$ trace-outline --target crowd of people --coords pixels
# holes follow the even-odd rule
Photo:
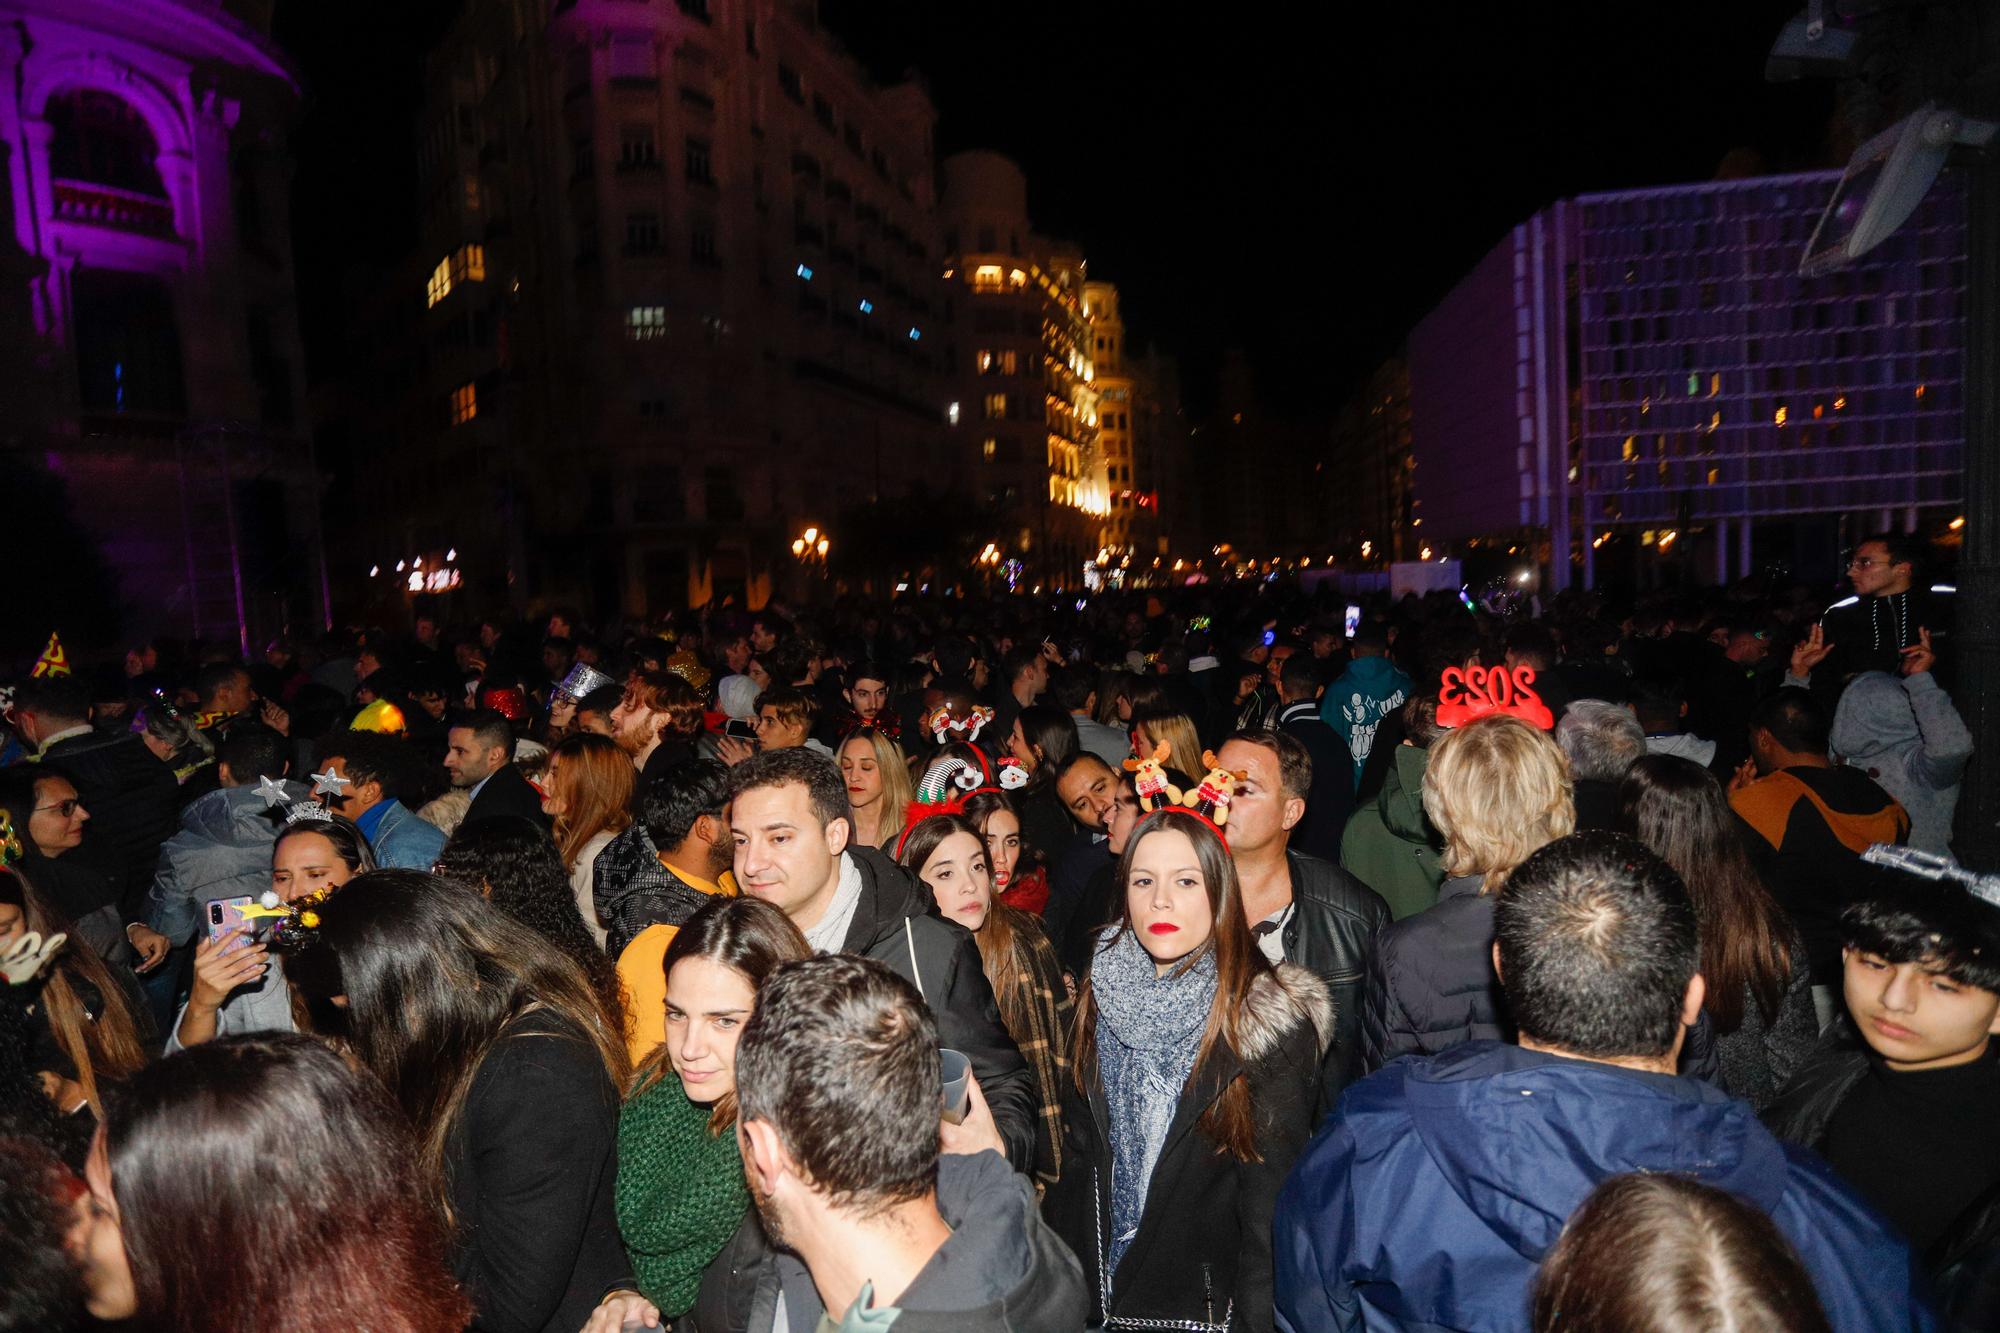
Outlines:
[[[273,642],[250,663],[215,645],[141,644],[117,664],[38,663],[0,694],[0,1328],[488,1330],[503,1333],[1352,1329],[1723,1330],[2000,1329],[2000,894],[1879,864],[1878,843],[1947,858],[1970,735],[1950,702],[1950,606],[1924,590],[1921,548],[1890,534],[1857,547],[1844,600],[1754,584],[1637,597],[1340,599],[1271,581],[1050,599],[945,597],[695,612],[594,632],[576,610],[456,626],[419,606],[411,624]]]

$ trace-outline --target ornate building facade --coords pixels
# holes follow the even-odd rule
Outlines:
[[[293,291],[284,137],[299,95],[291,70],[258,21],[223,5],[165,0],[0,0],[0,212],[11,224],[0,239],[0,378],[8,388],[0,447],[57,475],[118,583],[123,623],[140,633],[172,633],[233,640],[244,648],[261,632],[325,624],[326,586],[318,550],[316,482],[307,457],[303,368]]]

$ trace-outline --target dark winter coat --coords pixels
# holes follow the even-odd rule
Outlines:
[[[1139,1229],[1114,1273],[1104,1272],[1109,1243],[1112,1154],[1103,1089],[1093,1074],[1088,1097],[1071,1088],[1065,1111],[1067,1136],[1064,1175],[1044,1199],[1044,1214],[1081,1261],[1091,1291],[1092,1319],[1110,1330],[1170,1328],[1200,1333],[1271,1329],[1271,1225],[1273,1204],[1295,1158],[1307,1140],[1319,1090],[1315,1076],[1333,1017],[1325,985],[1305,969],[1285,964],[1257,976],[1243,1005],[1248,1040],[1242,1053],[1226,1051],[1189,1077],[1151,1176]],[[1242,1162],[1218,1151],[1196,1122],[1239,1074],[1246,1076],[1258,1120],[1258,1161]]]
[[[157,758],[137,735],[92,733],[58,741],[42,753],[41,762],[61,770],[70,779],[91,817],[85,829],[83,849],[105,864],[113,866],[119,876],[121,911],[129,921],[139,919],[161,846],[175,831],[180,791],[172,768]]]
[[[916,986],[936,1016],[939,1045],[966,1054],[1008,1150],[1008,1159],[1024,1172],[1032,1168],[1040,1118],[1039,1099],[1033,1075],[1005,1027],[971,932],[937,917],[932,893],[913,875],[873,848],[849,847],[846,852],[861,874],[862,891],[840,952],[878,960]]]
[[[1642,1170],[1685,1172],[1765,1211],[1797,1252],[1833,1327],[1844,1332],[1931,1330],[1907,1248],[1869,1207],[1811,1154],[1781,1143],[1759,1124],[1748,1106],[1697,1080],[1640,1072],[1484,1041],[1438,1056],[1401,1061],[1349,1089],[1336,1114],[1301,1156],[1278,1204],[1274,1228],[1277,1325],[1290,1333],[1367,1329],[1495,1329],[1524,1327],[1529,1287],[1540,1262],[1577,1206],[1609,1175]]]
[[[1501,1039],[1508,1034],[1503,1001],[1492,961],[1494,897],[1480,893],[1481,875],[1453,877],[1442,884],[1436,906],[1384,928],[1378,937],[1362,1000],[1359,1073],[1371,1073],[1405,1054],[1438,1054],[1471,1039]]]
[[[1089,1302],[1078,1260],[1036,1213],[1031,1187],[994,1153],[940,1157],[936,1205],[953,1233],[894,1303],[896,1333],[1076,1333],[1083,1328]],[[808,1326],[821,1306],[802,1261],[769,1245],[754,1209],[704,1273],[694,1308],[676,1325],[680,1333],[765,1333],[770,1330],[780,1288],[786,1293],[788,1324],[804,1315]]]
[[[608,1291],[634,1286],[618,1230],[614,1202],[619,1094],[581,1031],[545,1010],[519,1018],[491,1048],[476,1072],[446,1146],[445,1165],[457,1222],[451,1267],[475,1306],[474,1329],[482,1333],[575,1333]]]
[[[1295,908],[1283,931],[1283,957],[1313,973],[1326,985],[1332,1007],[1332,1028],[1327,1038],[1322,1073],[1322,1109],[1331,1107],[1355,1069],[1360,1047],[1360,1019],[1363,985],[1378,934],[1390,921],[1390,911],[1379,895],[1337,865],[1298,851],[1289,851],[1288,856]]]
[[[492,773],[469,806],[461,823],[461,827],[486,818],[511,815],[526,818],[544,831],[549,828],[549,819],[542,809],[540,794],[514,764],[508,763]]]
[[[1312,767],[1305,814],[1291,832],[1291,845],[1302,852],[1331,861],[1338,861],[1343,831],[1356,805],[1351,780],[1351,758],[1339,735],[1320,718],[1316,701],[1306,700],[1287,705],[1277,716],[1275,728],[1293,737],[1306,749]]]
[[[709,900],[709,895],[687,885],[666,869],[648,832],[635,821],[611,840],[593,862],[593,903],[597,918],[606,926],[606,951],[614,959],[620,956],[639,933],[653,924],[682,925]]]

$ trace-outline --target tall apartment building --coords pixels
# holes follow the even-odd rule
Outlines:
[[[257,14],[209,0],[0,0],[0,217],[11,223],[0,236],[0,446],[27,465],[55,472],[119,586],[119,618],[130,633],[193,635],[248,644],[282,627],[323,628],[326,610],[317,543],[315,479],[307,459],[302,358],[295,312],[284,137],[299,97],[294,75]]]
[[[1840,542],[1882,527],[1943,532],[1962,501],[1966,224],[1964,190],[1947,174],[1896,235],[1849,268],[1809,279],[1797,274],[1801,252],[1840,175],[1814,173],[1585,196],[1551,206],[1514,229],[1409,337],[1413,445],[1425,540],[1440,543],[1531,532],[1551,546],[1551,585],[1591,581],[1607,559],[1642,582],[1665,554],[1699,563],[1703,579],[1722,580],[1754,569],[1757,526],[1772,519],[1773,553],[1826,576]]]
[[[941,206],[946,275],[952,294],[958,398],[956,427],[973,494],[1001,523],[995,540],[1007,558],[1020,560],[1036,581],[1071,587],[1112,536],[1111,486],[1099,440],[1101,423],[1083,259],[1072,247],[1036,234],[1028,216],[1025,178],[1013,161],[982,150],[957,154],[944,161]]]
[[[1327,553],[1345,560],[1382,561],[1412,558],[1409,540],[1415,533],[1414,457],[1412,453],[1410,384],[1407,364],[1399,358],[1381,364],[1339,411],[1333,424],[1332,453],[1314,479],[1328,518]]]
[[[640,615],[729,595],[756,605],[794,564],[789,542],[809,525],[841,543],[840,514],[948,476],[944,319],[932,165],[933,108],[916,85],[880,89],[820,26],[811,0],[495,0],[466,9],[431,56],[422,141],[424,267],[405,296],[424,310],[417,414],[392,413],[378,457],[402,481],[373,513],[356,514],[355,550],[409,552],[487,601],[539,593]]]
[[[1142,364],[1129,363],[1116,285],[1095,281],[1084,284],[1084,311],[1090,327],[1090,352],[1098,401],[1098,441],[1105,468],[1109,510],[1105,545],[1111,555],[1148,566],[1152,557],[1162,553],[1160,513],[1162,483],[1157,405],[1148,402],[1149,383]]]

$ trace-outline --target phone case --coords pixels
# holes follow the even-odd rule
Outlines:
[[[250,928],[240,938],[257,939],[259,928],[264,924],[262,920],[248,916],[247,912],[255,900],[247,895],[233,898],[211,900],[207,906],[208,933],[211,939],[217,938],[224,932],[238,925],[246,925]]]

